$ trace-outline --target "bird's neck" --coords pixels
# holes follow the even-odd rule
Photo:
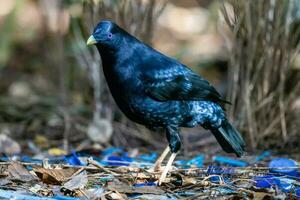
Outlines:
[[[103,67],[104,66],[110,66],[114,65],[115,61],[116,61],[116,57],[118,50],[116,49],[100,46],[97,46],[97,48],[99,52],[101,57]]]

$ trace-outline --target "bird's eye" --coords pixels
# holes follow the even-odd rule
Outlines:
[[[109,39],[113,38],[112,37],[112,33],[109,33],[108,36]]]

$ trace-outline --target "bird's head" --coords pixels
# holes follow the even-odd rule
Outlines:
[[[87,45],[93,45],[95,44],[106,45],[104,44],[109,45],[110,43],[114,43],[116,39],[116,35],[115,35],[118,31],[119,28],[118,27],[114,22],[108,20],[104,20],[97,24],[92,34],[87,41]]]

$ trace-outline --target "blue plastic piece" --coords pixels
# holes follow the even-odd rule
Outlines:
[[[49,163],[52,164],[59,164],[65,162],[65,156],[52,156],[50,157],[49,158]]]
[[[220,176],[213,176],[209,178],[210,182],[214,183],[218,183],[222,182],[222,180]]]
[[[199,155],[195,157],[194,158],[186,162],[186,165],[190,166],[203,167],[204,157],[205,159],[204,155]]]
[[[134,187],[138,187],[151,186],[157,186],[157,183],[153,182],[147,182],[145,183],[138,183],[133,185]]]
[[[176,193],[177,195],[187,197],[193,196],[197,193],[193,191],[180,191]]]
[[[280,182],[279,187],[283,192],[287,192],[291,191],[294,187],[292,184],[281,181]]]
[[[113,156],[109,156],[101,162],[103,164],[109,166],[129,166],[130,164],[133,160],[132,158],[124,156],[123,157],[119,156],[115,156],[111,155]]]
[[[285,158],[274,158],[269,164],[270,172],[275,173],[292,176],[297,176],[297,171],[296,166],[297,168],[297,162],[291,159]]]
[[[2,162],[6,162],[10,161],[10,158],[6,156],[4,156],[0,158],[1,163]]]
[[[300,197],[300,187],[299,187],[295,189],[295,195],[298,197]]]
[[[79,198],[71,197],[63,196],[53,196],[52,199],[55,200],[82,200]]]
[[[236,160],[229,157],[217,156],[216,156],[212,159],[216,162],[220,162],[219,163],[231,165],[231,166],[244,167],[248,166],[248,163],[244,161]]]
[[[255,178],[255,182],[256,182],[255,186],[259,188],[270,188],[274,185],[275,185],[279,186],[280,184],[280,180],[274,176],[270,175],[265,175],[267,176],[259,176]]]
[[[71,155],[67,156],[65,156],[65,162],[66,162],[71,165],[76,166],[85,166],[86,164],[81,161],[78,157],[75,151],[72,151]]]
[[[157,158],[158,157],[157,153],[153,152],[154,153],[149,154],[151,155],[147,154],[143,154],[139,155],[139,157],[138,158],[145,161],[150,162],[154,162]]]
[[[235,172],[234,168],[230,167],[225,167],[227,168],[223,167],[210,165],[210,167],[209,165],[206,173],[210,175],[216,174],[217,175],[232,174],[236,173]]]
[[[28,162],[40,165],[42,165],[42,160],[38,159],[32,159],[31,157],[24,155],[26,156],[22,156],[20,159],[21,162]],[[30,171],[31,169],[32,171],[33,167],[29,165],[25,166],[26,169]]]
[[[190,167],[186,165],[187,161],[183,160],[176,160],[175,162],[174,160],[174,165],[179,166],[182,168],[188,168]]]
[[[219,193],[225,195],[232,194],[238,193],[236,191],[230,188],[226,187],[217,187],[216,190],[219,192],[221,192]]]
[[[265,151],[259,155],[255,157],[252,163],[254,163],[264,160],[266,158],[271,156],[271,152],[269,151]]]
[[[280,177],[269,175],[265,175],[267,176],[260,176],[255,178],[255,182],[256,182],[255,186],[259,188],[265,188],[278,187],[281,191],[286,192],[290,192],[293,188],[294,190],[294,186],[293,183],[294,181],[295,180],[291,179]]]
[[[42,160],[40,159],[34,159],[26,155],[25,155],[21,157],[20,161],[23,162],[28,162],[38,164],[42,164]]]

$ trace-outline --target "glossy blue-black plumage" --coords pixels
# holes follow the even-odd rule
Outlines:
[[[180,148],[179,127],[193,127],[197,125],[201,125],[205,128],[211,130],[225,151],[236,153],[239,157],[242,153],[244,148],[244,142],[239,134],[227,121],[221,105],[225,102],[212,85],[194,72],[176,60],[164,55],[138,40],[119,27],[111,21],[101,21],[94,30],[93,36],[97,41],[96,45],[101,55],[104,74],[110,90],[117,104],[127,117],[136,122],[149,127],[156,127],[165,128],[170,147],[172,152],[177,152]]]

